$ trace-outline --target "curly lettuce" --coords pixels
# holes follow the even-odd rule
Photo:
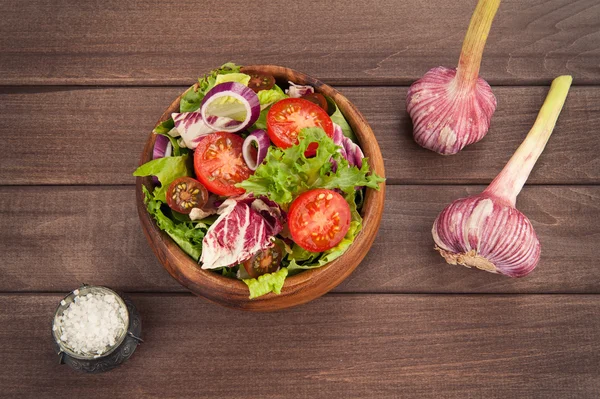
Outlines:
[[[243,279],[242,281],[248,286],[250,293],[249,299],[252,299],[273,292],[279,295],[288,274],[287,268],[282,268],[275,272],[262,275],[255,279]]]
[[[202,252],[202,241],[208,229],[208,225],[204,223],[184,222],[178,222],[170,218],[164,214],[161,208],[162,202],[155,199],[153,193],[152,195],[144,185],[142,188],[144,193],[146,207],[150,215],[152,215],[160,229],[166,232],[179,246],[182,250],[195,260],[198,261]]]
[[[273,146],[269,148],[266,158],[251,177],[236,185],[256,195],[263,195],[285,207],[290,204],[292,200],[302,193],[315,188],[338,189],[349,195],[355,191],[355,187],[363,186],[379,190],[379,184],[385,180],[374,173],[370,173],[368,158],[364,158],[362,168],[350,167],[347,160],[338,152],[339,147],[325,133],[321,128],[306,128],[301,131],[299,144],[284,150]],[[315,157],[307,158],[304,154],[308,147],[313,141],[319,144]],[[338,166],[334,173],[331,160],[335,161]]]

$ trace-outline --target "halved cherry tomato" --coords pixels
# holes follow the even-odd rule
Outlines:
[[[302,98],[307,100],[317,105],[322,108],[325,112],[328,112],[328,104],[326,99],[322,94],[318,93],[308,93],[301,97]]]
[[[262,90],[270,90],[275,84],[275,79],[273,76],[254,72],[248,73],[250,76],[250,80],[248,84],[248,87],[257,93]]]
[[[169,186],[166,195],[167,203],[170,208],[177,212],[184,214],[189,214],[193,208],[201,208],[207,203],[208,197],[208,191],[200,182],[190,177],[180,177],[172,182]]]
[[[194,154],[194,167],[197,179],[204,184],[209,191],[216,194],[226,196],[239,195],[245,193],[244,189],[235,187],[235,184],[239,183],[247,179],[253,173],[246,164],[243,158],[242,151],[243,140],[240,136],[226,132],[218,132],[205,136],[198,144]]]
[[[242,263],[247,272],[252,278],[256,278],[263,274],[275,272],[279,267],[283,256],[283,252],[279,246],[276,243],[272,248],[268,248],[260,251],[255,254],[249,259]]]
[[[321,127],[329,137],[333,137],[333,123],[330,117],[322,108],[307,100],[300,98],[288,98],[277,102],[272,105],[267,115],[267,132],[272,142],[280,148],[288,148],[298,143],[298,136],[301,129],[309,127]],[[308,157],[315,155],[318,143],[311,143],[304,155]]]
[[[335,247],[345,236],[350,226],[351,218],[351,213],[349,205],[343,197],[335,191],[324,189],[314,189],[306,192],[297,197],[292,203],[288,215],[288,223],[293,240],[304,249],[313,252],[321,252]]]

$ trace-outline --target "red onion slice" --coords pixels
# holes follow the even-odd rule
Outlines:
[[[156,159],[171,155],[172,147],[170,140],[166,136],[162,135],[157,135],[154,146],[153,151],[153,159]]]
[[[267,134],[264,130],[255,130],[246,138],[243,144],[242,153],[245,161],[249,169],[253,171],[262,163],[265,158],[267,154],[268,149],[271,143]],[[252,143],[256,143],[257,150],[256,153],[256,158],[254,157],[252,149]]]
[[[205,123],[214,130],[229,132],[237,132],[245,129],[255,123],[260,115],[260,103],[258,97],[254,91],[241,83],[233,82],[225,82],[215,86],[207,93],[202,102],[200,112]],[[242,105],[246,112],[246,116],[244,121],[240,122],[225,116],[211,115],[208,112],[208,108],[214,101],[224,97],[231,97],[237,99]]]

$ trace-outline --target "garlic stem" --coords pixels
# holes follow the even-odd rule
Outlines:
[[[524,185],[537,160],[543,151],[548,140],[552,133],[567,96],[572,80],[572,76],[564,75],[554,79],[547,96],[532,128],[525,139],[503,169],[484,192],[508,202],[511,206],[515,207],[517,197]]]
[[[477,80],[481,63],[483,52],[492,23],[499,6],[501,0],[479,0],[470,22],[469,27],[464,40],[458,65],[456,78],[459,85],[463,87],[470,88],[475,85]]]

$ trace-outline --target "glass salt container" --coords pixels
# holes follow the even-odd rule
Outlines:
[[[144,342],[141,338],[141,317],[132,302],[108,288],[100,286],[92,286],[83,284],[79,289],[73,291],[60,302],[54,315],[52,326],[53,341],[55,350],[58,355],[60,364],[66,364],[76,370],[89,373],[97,373],[110,370],[120,365],[132,355],[139,343]],[[120,308],[126,310],[124,321],[128,328],[115,339],[115,343],[106,350],[103,354],[86,356],[76,353],[67,346],[60,338],[62,334],[59,318],[74,300],[90,293],[95,294],[114,295]]]

